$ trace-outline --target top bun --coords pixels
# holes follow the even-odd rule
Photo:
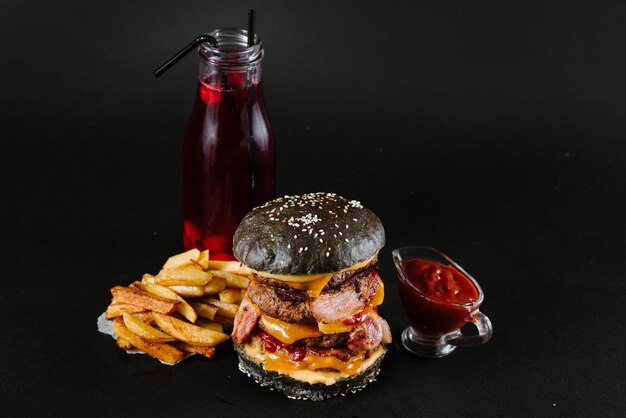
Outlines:
[[[371,257],[384,246],[385,240],[384,228],[379,218],[356,200],[348,200],[333,193],[319,193],[281,197],[255,208],[244,217],[234,235],[233,244],[234,257],[252,269],[273,274],[304,275],[328,273],[335,272],[349,267]]]

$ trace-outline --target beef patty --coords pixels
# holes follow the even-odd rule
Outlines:
[[[356,270],[351,270],[335,273],[330,279],[324,288],[323,291],[335,288],[339,286],[347,280],[352,277],[367,270],[375,269],[378,262],[377,255],[365,266]],[[273,287],[285,289],[292,289],[288,284],[280,280],[267,278],[257,274],[253,274],[255,280]]]
[[[298,345],[310,347],[321,348],[331,348],[345,346],[348,340],[349,333],[345,332],[344,333],[330,334],[326,334],[319,337],[306,338],[295,342],[294,345]]]
[[[251,301],[259,307],[261,311],[269,316],[286,322],[295,323],[312,323],[316,322],[309,310],[307,302],[307,293],[287,288],[275,287],[256,280],[249,284],[247,295]]]
[[[309,298],[305,292],[292,289],[286,283],[276,280],[263,278],[255,280],[249,286],[247,294],[251,301],[259,307],[261,311],[269,316],[290,323],[298,323],[331,322],[345,318],[364,308],[374,295],[379,285],[378,281],[373,273],[373,267],[358,270],[347,277],[341,277],[341,281],[332,288],[326,287],[317,298]]]

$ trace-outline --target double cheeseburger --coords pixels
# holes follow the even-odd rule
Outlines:
[[[313,193],[300,196],[284,196],[254,209],[244,217],[234,236],[234,256],[251,271],[252,281],[236,315],[232,336],[239,359],[239,368],[260,384],[277,390],[292,398],[318,400],[359,390],[375,379],[386,351],[384,344],[391,343],[391,333],[388,324],[378,314],[378,307],[384,300],[383,283],[376,271],[378,253],[385,243],[384,230],[379,218],[359,203],[331,193]]]

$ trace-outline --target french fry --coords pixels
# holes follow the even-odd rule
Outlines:
[[[123,313],[123,320],[126,327],[132,332],[145,340],[152,342],[168,342],[176,339],[158,330],[143,322],[136,317],[130,313]]]
[[[191,265],[186,267],[166,269],[161,270],[156,277],[155,284],[166,286],[176,285],[189,286],[205,286],[211,279],[211,274],[200,269],[196,266]]]
[[[146,310],[142,307],[125,303],[116,303],[108,306],[106,312],[106,319],[112,319],[118,316],[121,316],[124,312],[135,313],[142,312]]]
[[[196,321],[195,325],[208,329],[219,332],[224,332],[224,329],[221,323],[212,322],[202,318],[200,318]]]
[[[213,358],[215,351],[215,347],[201,346],[193,345],[178,341],[178,342],[172,344],[179,349],[184,351],[201,355],[208,358]]]
[[[200,301],[206,303],[214,305],[218,308],[217,314],[227,318],[234,319],[239,306],[238,304],[226,303],[219,301],[221,300],[210,298],[201,298]]]
[[[218,277],[212,277],[211,281],[204,287],[204,293],[207,294],[213,294],[225,289],[226,285],[226,281],[224,278]]]
[[[212,320],[215,316],[218,310],[218,307],[214,305],[200,302],[188,302],[196,312],[198,316],[208,319]]]
[[[147,273],[143,275],[142,278],[141,282],[145,284],[154,284],[156,279],[156,278],[154,275],[148,274]]]
[[[215,270],[226,271],[235,273],[243,275],[247,275],[250,271],[248,268],[238,261],[209,260],[207,266],[206,270]]]
[[[147,341],[131,332],[125,325],[123,320],[120,316],[114,319],[114,333],[120,338],[122,338],[127,341],[135,347],[152,357],[156,358],[165,363],[174,364],[185,358],[185,352],[174,347],[166,343],[159,343]]]
[[[116,344],[120,349],[125,350],[129,350],[133,348],[133,346],[129,341],[122,337],[118,337],[116,341]]]
[[[113,304],[124,303],[142,307],[146,310],[167,314],[175,311],[180,302],[175,300],[167,299],[159,296],[153,295],[136,288],[117,286],[110,289],[110,291],[113,297]]]
[[[146,311],[146,312],[133,313],[133,314],[136,318],[149,325],[151,325],[155,324],[154,315],[154,313],[150,311]]]
[[[203,270],[207,270],[209,265],[209,250],[205,250],[200,253],[200,254],[198,258],[195,262],[197,265],[201,266]]]
[[[200,255],[200,251],[197,249],[191,249],[191,250],[169,257],[165,264],[164,264],[162,268],[165,269],[179,268],[181,267],[190,265],[192,263],[191,260],[197,260]]]
[[[227,288],[219,292],[219,298],[220,302],[225,303],[236,304],[240,303],[243,299],[243,295],[242,290],[244,289]]]
[[[229,335],[196,326],[170,316],[161,314],[155,313],[155,319],[160,328],[168,334],[175,337],[180,340],[189,344],[201,346],[215,346],[229,339]]]
[[[233,319],[223,317],[219,315],[216,315],[213,319],[212,321],[221,325],[222,325],[224,331],[228,331],[228,332],[232,331],[233,327]]]
[[[204,290],[204,286],[179,286],[175,285],[173,286],[167,286],[172,290],[181,296],[188,297],[196,297],[203,296],[205,292]]]
[[[106,311],[106,319],[113,319],[114,332],[117,337],[116,344],[120,349],[128,350],[134,347],[165,363],[174,364],[185,358],[190,353],[198,354],[211,359],[215,353],[215,346],[229,339],[228,333],[233,327],[233,321],[250,281],[251,270],[237,261],[210,260],[208,250],[201,251],[193,249],[169,258],[157,275],[144,274],[141,279],[126,287],[118,286],[111,288],[112,300]]]
[[[208,272],[215,277],[220,277],[225,279],[226,283],[226,287],[230,287],[247,289],[249,285],[249,281],[250,281],[247,277],[227,271],[215,270],[209,270]]]
[[[193,308],[180,296],[172,290],[163,286],[152,284],[144,284],[136,282],[130,285],[155,296],[180,302],[176,309],[178,312],[191,322],[194,323],[197,318],[197,314]]]

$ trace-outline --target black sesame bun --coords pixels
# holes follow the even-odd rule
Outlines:
[[[385,240],[384,229],[379,218],[356,200],[349,200],[333,193],[311,193],[299,196],[287,196],[273,200],[253,210],[244,217],[235,233],[233,241],[233,251],[236,258],[251,269],[272,274],[291,275],[309,275],[336,272],[347,268],[370,258],[384,246]]]
[[[363,389],[370,383],[376,380],[376,378],[380,371],[380,367],[387,351],[383,349],[380,354],[376,357],[374,362],[358,374],[342,378],[329,385],[318,383],[311,384],[277,372],[269,372],[264,370],[262,365],[256,361],[247,354],[243,345],[235,344],[234,346],[239,358],[239,367],[240,371],[252,378],[260,385],[282,393],[292,399],[318,401],[328,399],[340,395],[345,395],[351,393],[355,393]]]

